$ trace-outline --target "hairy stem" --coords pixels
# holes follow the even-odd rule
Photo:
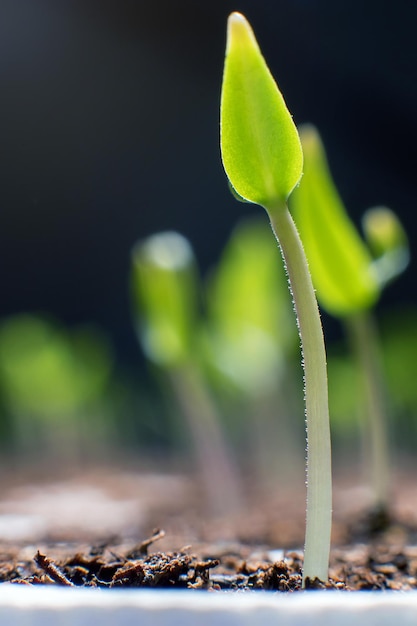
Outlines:
[[[305,546],[303,576],[303,586],[307,578],[311,579],[318,578],[323,581],[327,581],[330,546],[332,495],[331,468],[331,454],[328,399],[326,357],[322,327],[316,298],[303,247],[291,215],[285,206],[267,207],[273,229],[278,241],[286,267],[293,299],[302,348],[305,390],[307,441],[307,502]]]

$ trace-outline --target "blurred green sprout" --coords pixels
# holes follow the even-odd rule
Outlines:
[[[211,364],[242,393],[258,397],[275,389],[279,378],[283,376],[288,355],[293,352],[297,342],[297,337],[284,269],[279,266],[279,251],[264,220],[252,219],[242,220],[234,229],[215,268],[210,274],[206,290],[208,338],[206,343]]]
[[[78,462],[88,445],[88,458],[105,450],[110,439],[113,381],[113,359],[107,339],[93,326],[84,326],[70,331],[55,321],[42,316],[31,314],[18,314],[2,321],[0,325],[0,387],[4,413],[9,425],[10,442],[22,459],[27,460],[40,453],[42,458],[57,458],[62,466]]]
[[[299,342],[287,281],[277,245],[265,220],[257,216],[240,220],[233,230],[217,262],[209,273],[205,291],[206,321],[203,334],[207,364],[211,382],[224,406],[241,447],[245,447],[245,468],[257,486],[257,492],[270,493],[271,486],[276,487],[277,480],[285,481],[287,476],[298,467],[297,422],[292,419],[297,396],[294,390]]]
[[[371,464],[371,477],[376,511],[388,511],[389,489],[389,463],[387,422],[380,361],[380,351],[374,320],[371,314],[386,284],[404,271],[410,259],[406,234],[395,214],[387,207],[377,207],[366,212],[363,221],[364,230],[369,247],[365,244],[348,215],[331,176],[322,142],[318,132],[313,126],[306,126],[300,131],[304,153],[304,175],[299,187],[291,197],[291,209],[305,248],[318,298],[323,308],[343,322],[348,332],[355,354],[362,381],[368,423]]]
[[[90,329],[80,330],[70,334],[56,324],[34,315],[22,314],[3,321],[0,327],[0,372],[1,384],[8,404],[14,413],[30,415],[34,414],[46,420],[56,420],[67,418],[81,411],[99,398],[108,381],[112,365],[110,354],[102,339]]]
[[[131,289],[136,327],[144,350],[150,360],[163,367],[175,367],[186,361],[192,348],[197,320],[197,273],[194,254],[188,240],[177,232],[170,231],[153,235],[135,245],[132,254],[132,274]]]
[[[410,255],[408,239],[405,231],[396,214],[389,207],[379,206],[367,210],[362,219],[362,225],[366,240],[373,257],[373,268],[380,286],[382,288],[402,274],[410,263]]]
[[[290,207],[304,245],[318,298],[327,311],[337,316],[344,316],[373,306],[379,297],[379,288],[376,273],[372,264],[372,255],[364,244],[346,211],[330,175],[322,143],[314,126],[305,126],[300,131],[304,155],[304,173],[300,184],[291,198]]]
[[[131,291],[133,310],[133,316],[139,340],[147,357],[163,371],[174,392],[177,401],[187,421],[187,425],[193,441],[196,460],[200,467],[200,474],[210,506],[213,511],[236,510],[240,505],[239,487],[231,452],[226,442],[218,414],[201,372],[202,356],[198,338],[201,321],[199,307],[200,284],[194,253],[187,239],[176,232],[168,231],[152,235],[136,244],[132,251]]]

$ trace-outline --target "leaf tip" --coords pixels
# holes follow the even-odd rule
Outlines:
[[[257,47],[257,42],[251,26],[243,14],[238,12],[234,12],[229,15],[227,26],[227,48],[226,53],[229,52],[232,45],[246,45],[249,43]]]

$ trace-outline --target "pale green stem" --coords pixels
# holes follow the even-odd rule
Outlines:
[[[278,241],[286,267],[294,303],[301,343],[304,373],[307,435],[307,501],[305,545],[303,575],[303,586],[307,578],[313,580],[317,578],[323,581],[327,581],[330,549],[332,498],[330,429],[329,420],[326,357],[322,327],[316,298],[302,244],[291,215],[285,205],[267,208],[271,220],[271,224]]]
[[[211,512],[223,515],[237,513],[242,507],[241,485],[238,477],[235,463],[220,426],[219,417],[197,367],[192,363],[184,363],[171,370],[171,381],[180,406],[182,410],[192,437],[196,459],[200,469],[200,475]]]
[[[370,312],[365,311],[349,317],[345,320],[358,366],[364,399],[366,412],[371,482],[375,508],[388,510],[389,494],[389,449],[387,427],[387,421],[377,334],[373,317]]]

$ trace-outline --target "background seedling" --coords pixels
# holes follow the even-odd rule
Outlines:
[[[404,269],[408,262],[407,237],[393,212],[382,207],[371,210],[365,215],[364,224],[366,236],[375,254],[375,259],[360,237],[353,223],[349,218],[330,175],[323,146],[315,127],[307,126],[301,132],[304,155],[304,175],[299,187],[291,198],[291,208],[305,247],[313,280],[320,303],[329,313],[341,319],[348,333],[360,374],[369,428],[368,436],[371,462],[371,481],[373,489],[375,508],[387,511],[389,495],[389,472],[386,400],[384,396],[378,340],[372,311],[384,286]]]
[[[50,456],[59,460],[59,464],[76,462],[80,456],[83,440],[87,441],[90,455],[100,442],[106,442],[111,425],[107,419],[106,403],[113,365],[110,349],[103,337],[94,329],[86,327],[69,332],[57,323],[35,315],[22,314],[3,320],[0,326],[0,386],[6,411],[11,418],[12,439],[26,460],[41,451],[44,458]]]
[[[251,468],[251,478],[256,477],[257,487],[269,491],[280,475],[286,481],[290,472],[297,467],[298,454],[295,436],[293,393],[296,357],[298,350],[298,338],[284,270],[280,261],[280,254],[265,220],[252,218],[243,220],[235,227],[217,263],[210,273],[205,292],[207,315],[205,338],[206,356],[210,373],[220,397],[228,396],[224,411],[233,416],[240,447],[245,449],[246,469]]]
[[[240,506],[240,489],[232,456],[226,442],[215,407],[201,373],[201,358],[198,340],[198,328],[200,323],[198,305],[198,276],[193,252],[189,243],[183,236],[175,232],[164,232],[149,237],[145,240],[137,243],[132,252],[132,264],[131,287],[134,319],[138,336],[148,358],[162,370],[169,381],[184,416],[193,442],[196,461],[211,510],[219,514],[237,510]]]
[[[365,212],[362,221],[362,225],[366,239],[373,257],[373,267],[376,273],[380,287],[383,288],[402,273],[407,267],[410,261],[410,256],[408,240],[406,233],[395,213],[389,208],[383,206],[379,206],[370,209]]]
[[[331,458],[327,387],[326,359],[322,329],[315,295],[301,241],[286,205],[287,199],[302,175],[303,156],[298,133],[279,90],[263,58],[251,28],[245,18],[240,13],[233,13],[229,18],[221,103],[221,145],[223,164],[228,178],[236,193],[247,201],[259,204],[266,209],[279,244],[287,271],[293,296],[302,346],[304,371],[308,445],[307,472],[307,513],[303,581],[309,578],[327,580],[330,543],[331,519]]]

